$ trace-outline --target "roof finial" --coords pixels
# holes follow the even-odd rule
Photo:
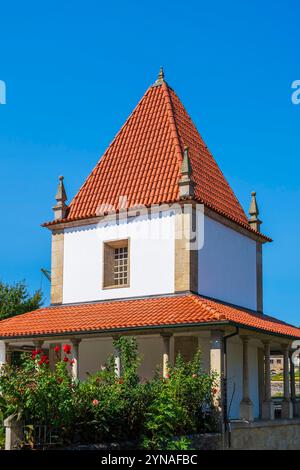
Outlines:
[[[250,218],[248,219],[250,227],[259,232],[260,230],[260,226],[262,222],[258,217],[259,215],[259,211],[256,198],[256,192],[253,191],[251,194],[252,197],[251,200],[249,211]]]
[[[154,85],[155,86],[161,85],[164,81],[164,71],[162,66],[161,65],[159,72],[158,77]]]
[[[164,71],[162,66],[161,65],[158,77],[158,80],[164,80]]]
[[[55,220],[63,219],[66,217],[67,211],[68,206],[66,205],[67,197],[64,185],[64,177],[60,175],[59,179],[59,183],[56,196],[55,198],[57,202],[57,204],[53,207],[55,218]]]
[[[181,169],[181,176],[179,182],[179,190],[180,198],[193,197],[194,193],[194,187],[195,185],[191,178],[192,170],[189,154],[189,148],[185,145]]]

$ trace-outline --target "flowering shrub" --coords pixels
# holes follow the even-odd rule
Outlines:
[[[0,380],[0,408],[5,418],[13,413],[28,424],[47,424],[51,423],[52,426],[63,428],[73,421],[72,410],[73,395],[76,387],[72,382],[65,363],[61,361],[57,363],[54,371],[49,370],[49,361],[47,356],[43,354],[41,350],[34,350],[32,355],[24,354],[23,359],[22,366],[10,366],[6,364],[1,371]]]
[[[216,390],[214,386],[215,377],[201,372],[199,352],[191,362],[186,364],[179,355],[174,367],[170,367],[168,378],[163,378],[159,369],[153,379],[143,383],[139,381],[137,372],[140,361],[135,340],[122,337],[114,343],[120,352],[122,368],[121,378],[116,377],[113,357],[109,358],[107,363],[100,371],[83,382],[72,381],[68,369],[68,364],[72,363],[70,356],[72,348],[68,345],[63,346],[64,358],[56,364],[54,372],[50,370],[48,357],[40,350],[36,350],[31,354],[24,354],[22,367],[5,365],[0,376],[0,410],[4,418],[14,413],[20,417],[24,423],[31,425],[44,424],[57,429],[63,444],[82,442],[93,443],[132,440],[144,448],[157,449],[188,448],[188,441],[184,438],[173,440],[174,436],[181,436],[199,432],[212,431],[215,425],[211,416],[212,398]],[[60,354],[60,347],[56,347],[55,352]]]

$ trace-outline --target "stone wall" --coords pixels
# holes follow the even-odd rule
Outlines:
[[[251,423],[252,424],[235,423],[231,425],[232,430],[231,435],[231,449],[236,450],[300,450],[300,419],[294,419],[293,421],[285,420]]]

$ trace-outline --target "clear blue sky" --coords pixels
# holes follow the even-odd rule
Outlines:
[[[248,210],[251,189],[257,191],[263,225],[261,229],[275,240],[264,250],[265,311],[300,325],[300,254],[299,250],[300,230],[299,214],[300,200],[300,106],[291,104],[291,83],[299,78],[300,6],[296,0],[197,1],[146,2],[142,1],[61,1],[43,2],[2,2],[0,37],[0,78],[7,84],[7,105],[0,105],[0,277],[8,283],[26,279],[31,290],[39,288],[41,282],[40,267],[50,267],[50,233],[39,225],[51,218],[58,175],[64,174],[70,200],[148,86],[155,80],[160,64],[164,65],[167,80],[179,95],[243,205]],[[45,298],[49,296],[47,281],[43,280]]]

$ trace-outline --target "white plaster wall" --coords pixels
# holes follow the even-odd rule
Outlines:
[[[113,353],[113,343],[111,338],[103,338],[101,339],[82,340],[79,346],[79,376],[80,380],[86,380],[89,374],[93,374],[100,370],[101,365],[105,365],[109,356]],[[157,367],[162,365],[162,355],[163,351],[162,340],[160,336],[151,336],[137,337],[138,351],[141,357],[141,363],[139,369],[139,375],[141,379],[147,379],[153,376]]]
[[[242,352],[242,346],[241,342],[238,343],[229,341],[227,358],[228,362],[227,380],[228,386],[228,406],[229,418],[233,419],[237,419],[240,417],[239,408],[242,397],[242,381],[243,375]],[[259,418],[259,400],[258,377],[258,369],[257,346],[252,346],[250,342],[249,347],[249,394],[254,406],[254,417]],[[229,408],[232,399],[232,403],[230,409]]]
[[[105,365],[109,356],[113,353],[113,343],[111,338],[105,338],[101,339],[87,340],[82,340],[79,346],[79,377],[81,381],[87,379],[89,374],[94,374],[100,370],[101,366]]]
[[[63,303],[83,302],[137,296],[156,295],[174,292],[174,265],[175,261],[174,244],[175,230],[174,215],[171,211],[153,215],[151,220],[146,217],[122,221],[118,224],[114,221],[76,228],[70,228],[65,230],[64,248]],[[126,288],[103,289],[103,241],[130,238],[130,287]]]
[[[205,216],[204,219],[204,239],[203,246],[199,251],[199,271],[198,292],[203,295],[256,310],[256,243],[251,239]]]
[[[207,373],[210,372],[210,338],[202,337],[200,336],[198,337],[199,341],[199,347],[201,354],[201,366],[203,371]]]
[[[112,338],[101,338],[97,339],[86,339],[81,341],[79,345],[79,376],[80,380],[85,380],[89,374],[93,374],[100,370],[101,365],[105,365],[109,356],[113,353],[113,345]],[[139,369],[140,380],[152,378],[157,368],[162,366],[163,342],[160,335],[150,335],[148,336],[137,336],[138,351],[141,358],[141,363]],[[202,354],[202,366],[205,371],[209,371],[209,339],[200,334],[199,337],[199,344]],[[174,364],[174,337],[172,337],[170,343],[170,363]]]

